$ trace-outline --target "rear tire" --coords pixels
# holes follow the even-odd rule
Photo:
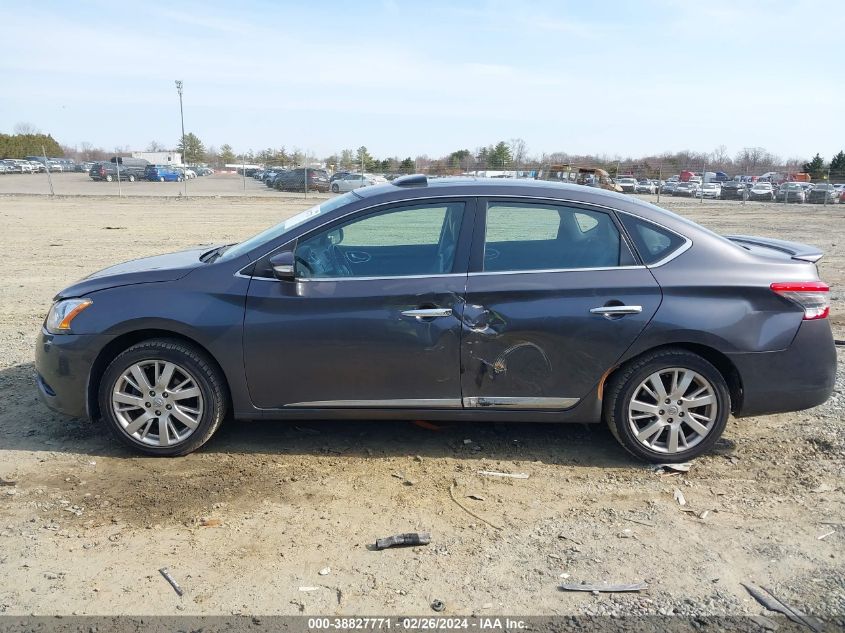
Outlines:
[[[109,364],[100,381],[98,388],[98,399],[103,422],[118,441],[136,450],[149,455],[167,457],[186,455],[196,450],[208,441],[222,422],[228,409],[228,398],[224,379],[214,363],[205,353],[189,344],[174,339],[152,339],[131,346],[120,354]],[[173,368],[167,378],[165,368],[169,366]],[[179,392],[186,392],[180,399]],[[136,373],[140,367],[143,374]]]
[[[333,184],[331,187],[331,191],[334,193],[339,193],[339,188],[337,184]]]
[[[105,179],[107,182],[111,182],[113,181],[113,177],[111,175],[107,175],[105,178]]]
[[[670,348],[649,353],[622,367],[612,378],[605,389],[604,418],[614,436],[627,451],[643,460],[660,463],[677,463],[687,461],[709,451],[721,436],[725,428],[731,407],[730,394],[724,377],[711,363],[694,353],[679,349]]]
[[[135,180],[135,176],[130,174],[128,177],[128,181],[130,182],[134,182]]]
[[[159,180],[161,182],[165,182],[165,178],[164,177],[160,177]]]

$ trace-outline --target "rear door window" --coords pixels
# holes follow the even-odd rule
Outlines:
[[[616,225],[609,214],[599,211],[541,203],[491,202],[487,208],[483,268],[485,272],[545,270],[561,270],[616,267],[620,265],[624,245]]]

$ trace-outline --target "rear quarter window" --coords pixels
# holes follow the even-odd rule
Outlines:
[[[620,212],[619,216],[622,223],[629,234],[641,258],[646,265],[654,264],[673,254],[686,243],[686,239],[676,233],[641,218]]]

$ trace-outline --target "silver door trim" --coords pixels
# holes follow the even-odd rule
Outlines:
[[[603,306],[591,308],[589,313],[608,316],[634,314],[640,314],[643,310],[642,306],[636,305],[620,305],[618,306]]]
[[[426,318],[430,318],[447,317],[452,316],[452,308],[429,308],[427,309],[413,309],[402,311],[401,314],[407,317],[414,317],[419,319]]]
[[[434,399],[407,399],[357,400],[334,400],[299,402],[286,404],[284,408],[370,408],[374,409],[385,408],[462,408],[462,402],[460,398],[436,398]]]
[[[503,275],[528,274],[558,273],[581,272],[611,271],[645,269],[645,265],[632,265],[628,266],[594,267],[584,268],[574,268],[542,269],[511,270],[497,271],[482,271],[467,273],[470,277],[480,276]]]
[[[497,408],[520,409],[546,409],[553,410],[568,409],[574,406],[579,402],[580,398],[554,397],[477,397],[463,397],[463,406],[467,408]]]

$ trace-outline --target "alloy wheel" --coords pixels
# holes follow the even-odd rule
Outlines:
[[[673,454],[690,450],[704,440],[716,424],[719,412],[715,388],[700,374],[687,368],[671,367],[654,372],[642,381],[634,391],[628,406],[628,424],[633,436],[645,447],[658,453]]]
[[[156,447],[174,446],[183,442],[192,434],[199,424],[203,414],[203,396],[196,380],[185,368],[173,362],[160,360],[146,360],[130,365],[115,382],[111,398],[113,411],[124,433],[136,441]]]

